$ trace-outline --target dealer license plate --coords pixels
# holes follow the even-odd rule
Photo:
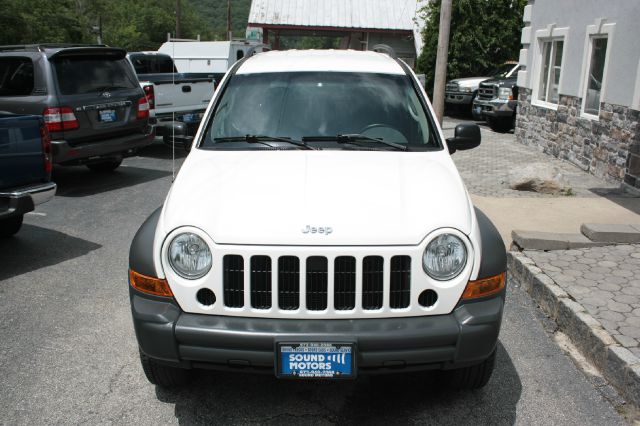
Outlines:
[[[200,121],[200,114],[198,113],[194,113],[192,114],[186,114],[182,116],[182,121],[186,123],[192,123]]]
[[[99,113],[99,120],[102,122],[115,122],[117,119],[117,115],[115,110],[100,110]]]
[[[303,342],[305,343],[278,343],[277,348],[277,375],[282,378],[351,378],[355,376],[354,362],[355,358],[355,344],[333,343]]]

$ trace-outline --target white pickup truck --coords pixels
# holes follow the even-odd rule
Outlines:
[[[215,80],[212,74],[190,74],[178,73],[170,56],[159,52],[130,52],[127,57],[133,66],[149,103],[150,109],[151,121],[155,123],[157,136],[162,136],[165,143],[170,144],[174,141],[183,143],[186,149],[190,146],[190,139],[186,136],[193,136],[198,127],[204,112],[213,94],[215,87]]]

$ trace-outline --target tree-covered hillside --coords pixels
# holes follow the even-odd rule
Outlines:
[[[227,18],[227,0],[191,0],[191,1],[199,16],[209,27],[216,36],[221,39],[226,38]],[[231,0],[232,11],[231,15],[232,29],[234,38],[241,38],[245,36],[251,2],[251,0]]]
[[[103,43],[132,50],[155,50],[167,39],[167,33],[175,34],[175,0],[157,0],[150,2],[120,0],[0,0],[0,28],[0,44],[20,44],[54,42],[81,43],[96,43],[101,23]],[[186,38],[195,38],[198,33],[204,41],[225,37],[226,25],[226,0],[181,0],[181,37]],[[239,9],[233,14],[238,30],[238,36],[244,36],[250,0],[232,0]],[[211,16],[215,16],[216,20],[212,21]],[[218,26],[223,30],[218,33]]]

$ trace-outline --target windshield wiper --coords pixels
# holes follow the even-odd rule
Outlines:
[[[285,142],[299,147],[304,149],[313,150],[318,150],[319,148],[309,146],[305,142],[292,139],[286,137],[282,137],[259,135],[246,135],[244,136],[222,137],[213,139],[214,143],[243,142],[260,144],[274,148],[276,147],[268,143],[269,141],[276,142]]]
[[[371,142],[376,142],[393,148],[397,150],[407,151],[407,147],[397,143],[385,141],[381,138],[375,138],[360,134],[339,134],[335,136],[306,136],[301,139],[305,142],[335,141],[340,144],[349,144],[363,146],[357,142],[364,142],[362,141]]]

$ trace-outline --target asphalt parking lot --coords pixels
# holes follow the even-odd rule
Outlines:
[[[615,409],[620,400],[606,384],[582,373],[553,340],[553,329],[516,283],[510,282],[495,374],[485,389],[474,392],[443,391],[434,374],[361,377],[351,382],[282,382],[270,376],[207,372],[198,372],[192,387],[171,391],[156,388],[147,382],[138,361],[137,348],[130,317],[127,283],[128,247],[135,232],[144,219],[161,204],[172,182],[171,150],[158,142],[128,160],[114,174],[95,174],[82,167],[58,168],[54,171],[59,188],[56,198],[25,217],[25,226],[15,238],[0,241],[0,340],[0,417],[2,424],[113,423],[166,424],[316,424],[339,423],[400,424],[411,423],[434,424],[620,424],[625,422]],[[177,150],[178,167],[185,154]]]

